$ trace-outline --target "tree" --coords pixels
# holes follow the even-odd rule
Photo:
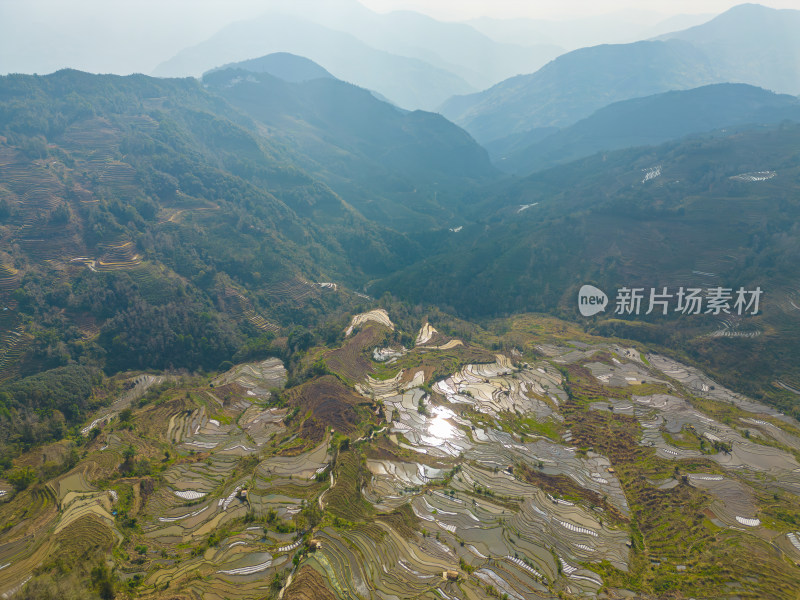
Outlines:
[[[124,473],[128,473],[132,471],[134,466],[134,459],[136,452],[132,445],[128,445],[128,446],[123,452],[124,462],[120,465],[119,470]]]
[[[310,530],[315,528],[322,520],[323,514],[317,503],[311,502],[306,505],[298,516],[299,517],[297,521],[299,527]]]
[[[418,403],[418,413],[427,416],[427,411],[425,403],[424,398],[420,398],[419,402]]]
[[[123,451],[123,456],[126,461],[128,461],[132,460],[135,456],[136,452],[132,445],[129,444],[127,448]]]
[[[36,480],[36,475],[32,468],[28,466],[15,469],[9,473],[6,477],[7,480],[18,492],[24,490]]]
[[[314,335],[302,326],[296,326],[289,334],[287,342],[288,347],[297,352],[301,352],[307,350],[314,342]]]
[[[91,575],[92,582],[95,588],[103,600],[113,600],[115,597],[113,576],[109,569],[105,564],[101,564],[93,569]]]

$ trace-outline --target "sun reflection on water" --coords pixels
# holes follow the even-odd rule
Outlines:
[[[428,434],[432,437],[440,441],[440,443],[450,439],[454,436],[456,429],[443,415],[438,415],[430,421],[428,428]]]

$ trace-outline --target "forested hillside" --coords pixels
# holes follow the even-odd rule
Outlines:
[[[373,285],[375,293],[386,290],[414,302],[431,301],[472,318],[529,311],[551,312],[571,319],[578,318],[577,291],[585,283],[593,283],[610,293],[623,287],[668,288],[761,287],[765,294],[760,317],[742,320],[726,314],[664,317],[640,315],[622,321],[610,310],[585,323],[596,332],[615,333],[686,350],[753,393],[766,393],[780,400],[785,409],[797,411],[795,395],[772,384],[777,380],[796,381],[798,374],[789,356],[797,351],[798,309],[797,267],[800,256],[797,227],[800,205],[795,191],[800,173],[800,125],[788,123],[777,127],[711,134],[655,147],[604,153],[514,181],[492,194],[476,194],[469,217],[475,221],[456,234],[444,232],[424,244],[437,254]]]
[[[118,77],[62,71],[49,76],[10,76],[0,79],[0,250],[3,335],[0,351],[0,378],[7,379],[75,364],[102,369],[109,374],[130,369],[215,369],[251,340],[275,335],[290,325],[316,327],[330,311],[357,300],[354,295],[318,285],[329,282],[357,286],[367,278],[389,273],[416,257],[419,247],[384,227],[366,220],[328,187],[296,166],[291,152],[270,138],[250,119],[192,80],[158,80],[142,76]],[[14,394],[6,417],[16,424],[52,421],[53,405],[33,406],[24,395]],[[58,408],[71,426],[86,413],[86,402],[79,402],[75,411]]]

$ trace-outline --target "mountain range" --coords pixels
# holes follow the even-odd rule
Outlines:
[[[301,0],[288,6],[284,3],[275,3],[275,12],[289,12],[328,27],[350,34],[372,47],[396,55],[418,59],[459,76],[477,89],[483,89],[516,74],[534,71],[564,51],[557,42],[541,43],[533,35],[523,44],[494,39],[475,29],[471,24],[438,20],[419,12],[403,10],[376,12],[355,1],[333,3],[316,0]]]
[[[195,336],[197,315],[213,307],[222,340],[243,340],[253,322],[277,330],[291,319],[315,320],[319,315],[301,317],[295,298],[313,297],[325,303],[315,283],[326,282],[380,295],[387,291],[415,302],[432,301],[462,315],[482,318],[514,310],[561,311],[576,276],[615,285],[617,276],[644,277],[625,258],[643,243],[659,251],[648,264],[672,282],[691,272],[720,273],[719,255],[739,257],[724,272],[747,285],[766,274],[788,299],[786,268],[752,270],[774,259],[766,247],[792,248],[779,218],[792,210],[789,190],[798,99],[744,84],[724,83],[681,90],[723,72],[696,40],[709,27],[708,48],[720,48],[726,39],[776,26],[775,15],[789,22],[797,15],[746,5],[669,39],[583,49],[561,56],[532,75],[516,77],[483,93],[498,119],[460,98],[447,104],[473,112],[472,133],[485,142],[515,120],[511,135],[487,144],[499,166],[530,177],[504,180],[470,134],[436,113],[408,111],[382,99],[371,86],[355,86],[313,60],[284,51],[228,64],[205,46],[217,65],[199,80],[98,76],[67,70],[46,77],[10,76],[2,80],[4,174],[0,212],[7,249],[1,258],[8,285],[8,327],[25,332],[24,318],[42,318],[55,336],[76,336],[81,327],[102,333],[90,345],[98,357],[114,345],[112,371],[142,358],[129,303],[164,316],[184,339]],[[137,288],[132,300],[115,299],[103,319],[89,318],[84,300],[50,300],[47,291],[63,273],[82,282],[88,272],[125,272],[108,276]],[[17,367],[27,372],[76,360],[76,350],[39,339]],[[292,15],[248,23],[251,32],[296,25],[303,31],[347,38],[350,50],[363,50],[356,39]],[[712,221],[705,211],[717,201],[718,189],[762,206],[762,215],[739,220],[722,210]],[[183,366],[206,366],[227,356],[224,344],[203,358],[197,349],[184,354]],[[158,288],[190,294],[192,310],[174,313],[174,297]],[[161,367],[176,357],[173,341],[152,352]],[[749,176],[774,193],[770,201],[746,190]],[[667,223],[691,255],[671,254]],[[3,356],[14,356],[15,339],[7,338]],[[615,241],[609,248],[592,239],[602,233]],[[792,45],[779,29],[770,43]],[[231,39],[241,31],[236,25],[218,39]],[[642,226],[649,219],[665,230],[660,233]],[[679,342],[663,331],[658,339],[673,345]],[[492,284],[500,291],[492,296],[479,292]],[[715,234],[701,240],[699,225]],[[688,164],[690,155],[705,171]],[[671,91],[645,95],[663,86]]]
[[[757,4],[743,4],[730,9],[707,23],[684,30],[662,35],[659,39],[683,40],[702,50],[726,81],[747,83],[782,93],[800,95],[800,40],[796,34],[800,26],[800,11],[788,9],[769,9]]]
[[[798,94],[798,41],[794,33],[800,20],[800,11],[780,11],[755,5],[744,5],[734,8],[704,24],[680,33],[666,35],[656,40],[617,45],[604,45],[581,49],[562,55],[535,73],[514,77],[476,94],[451,98],[439,108],[442,114],[465,128],[481,143],[488,143],[512,135],[544,127],[564,127],[588,116],[596,110],[614,102],[674,90],[688,89],[721,82],[749,83],[781,93]]]
[[[223,63],[236,62],[276,52],[288,52],[304,56],[318,63],[338,78],[375,91],[405,109],[433,109],[454,94],[462,94],[486,87],[513,75],[534,70],[559,54],[560,48],[549,45],[529,47],[498,43],[465,24],[445,23],[420,14],[406,11],[378,14],[354,1],[329,7],[326,3],[314,0],[299,3],[295,6],[275,5],[258,18],[229,25],[204,42],[182,51],[156,68],[152,74],[159,76],[196,76]]]
[[[371,47],[349,34],[331,29],[296,16],[279,14],[270,14],[260,18],[228,26],[207,41],[185,50],[157,67],[153,74],[164,77],[199,75],[215,67],[276,52],[288,52],[306,57],[321,65],[336,77],[376,91],[405,108],[433,108],[453,94],[474,90],[466,81],[454,74],[420,60],[391,54]]]
[[[638,146],[654,145],[691,134],[732,127],[737,128],[748,124],[756,126],[779,123],[785,120],[800,122],[800,98],[785,94],[779,94],[744,84],[716,84],[683,91],[674,91],[613,103],[570,126],[547,135],[542,129],[500,140],[488,145],[497,164],[506,171],[524,174],[587,156],[598,152]]]
[[[497,176],[486,152],[465,132],[440,115],[421,111],[407,112],[377,98],[369,91],[329,77],[298,83],[284,81],[267,73],[256,73],[235,67],[253,68],[256,61],[209,73],[203,78],[204,85],[265,126],[270,137],[295,150],[295,159],[298,164],[324,181],[369,219],[403,231],[434,227],[453,218],[462,194],[472,186],[492,180]]]

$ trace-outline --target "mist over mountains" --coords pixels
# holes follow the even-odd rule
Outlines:
[[[302,18],[290,15],[272,14],[250,21],[229,26],[204,43],[184,51],[159,66],[153,73],[158,76],[197,76],[214,67],[279,51],[301,55],[318,63],[338,78],[375,90],[406,108],[433,108],[455,93],[462,93],[475,89],[459,76],[418,59],[395,55],[372,48],[349,34],[324,27]]]
[[[298,163],[327,182],[364,215],[404,231],[422,226],[433,227],[454,217],[453,208],[462,194],[477,183],[496,179],[497,173],[489,162],[488,155],[467,133],[438,114],[419,111],[407,112],[377,98],[369,91],[327,76],[303,82],[288,82],[274,76],[282,72],[273,59],[269,74],[251,72],[254,65],[260,70],[268,67],[262,62],[246,62],[208,73],[203,78],[204,86],[268,127],[269,134],[295,150]]]
[[[440,109],[444,115],[467,129],[482,143],[536,128],[569,125],[612,102],[674,90],[687,89],[720,82],[748,83],[781,93],[798,94],[798,42],[795,34],[800,18],[799,11],[778,11],[754,5],[742,5],[685,32],[662,36],[657,40],[618,45],[604,45],[581,49],[562,55],[535,73],[512,78],[482,92],[449,100]]]
[[[560,53],[560,48],[552,45],[521,46],[496,42],[466,24],[446,23],[412,12],[375,13],[354,2],[327,8],[325,3],[302,3],[293,10],[277,7],[257,18],[230,25],[205,42],[184,50],[157,67],[153,74],[159,76],[196,76],[222,62],[233,62],[281,51],[285,51],[304,56],[319,63],[340,79],[375,90],[406,109],[434,109],[451,96],[485,88],[510,76],[535,70]]]
[[[228,69],[240,69],[257,73],[267,73],[282,80],[292,83],[299,83],[324,78],[335,78],[330,73],[312,60],[286,52],[279,52],[260,57],[247,60],[236,63],[230,63],[209,71],[207,73]]]
[[[750,85],[724,83],[682,91],[673,91],[614,103],[600,109],[585,119],[548,135],[541,129],[499,140],[489,145],[497,163],[504,170],[523,174],[593,154],[598,151],[652,145],[694,133],[747,125],[760,126],[779,123],[784,120],[800,121],[800,98],[786,94],[777,94]]]
[[[508,19],[486,17],[471,19],[468,23],[493,39],[523,45],[546,42],[556,44],[563,48],[565,52],[580,48],[604,44],[617,44],[634,42],[685,29],[707,22],[713,18],[715,14],[694,14],[676,15],[668,17],[642,9],[628,9],[595,16],[579,16],[561,20],[520,18]]]
[[[443,114],[467,129],[481,142],[487,142],[516,133],[540,127],[569,125],[606,105],[620,100],[649,95],[674,89],[685,89],[723,81],[704,53],[685,41],[644,41],[626,45],[606,45],[577,50],[561,56],[535,73],[515,77],[477,94],[449,99],[441,108]]]
[[[758,4],[744,4],[733,8],[705,24],[661,36],[659,39],[683,40],[702,50],[715,66],[722,77],[728,81],[747,83],[781,93],[800,94],[800,40],[796,34],[800,25],[800,11],[766,9]]]

